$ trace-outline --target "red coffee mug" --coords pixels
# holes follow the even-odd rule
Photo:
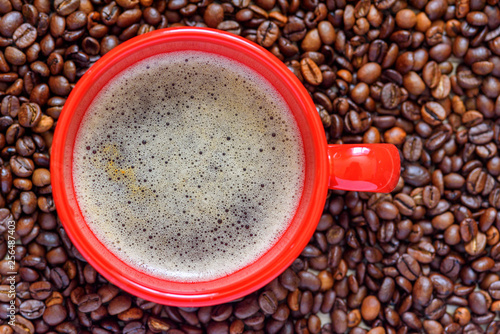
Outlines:
[[[391,192],[399,182],[400,160],[398,151],[394,145],[385,144],[327,145],[323,127],[314,104],[305,88],[295,76],[281,61],[261,47],[236,35],[204,28],[176,28],[161,30],[137,37],[118,46],[95,63],[79,81],[68,98],[58,121],[52,144],[51,168],[53,195],[60,218],[71,240],[84,258],[113,284],[139,297],[162,304],[181,306],[205,306],[231,301],[254,291],[268,283],[286,269],[301,252],[311,238],[324,207],[328,188],[356,191]],[[87,225],[76,200],[72,174],[73,146],[80,123],[88,107],[99,92],[114,76],[133,64],[148,57],[163,53],[187,50],[205,51],[233,59],[256,71],[271,83],[288,104],[296,120],[302,136],[306,159],[304,190],[297,210],[287,230],[271,249],[251,264],[227,276],[209,281],[193,283],[174,282],[150,276],[126,264],[103,246]]]

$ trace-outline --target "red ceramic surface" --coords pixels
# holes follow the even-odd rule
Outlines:
[[[393,146],[386,144],[360,145],[327,145],[323,127],[313,102],[304,87],[283,63],[263,48],[238,36],[210,29],[194,28],[176,28],[162,30],[140,36],[118,46],[95,63],[79,81],[68,98],[57,124],[52,146],[51,167],[53,194],[59,216],[69,236],[77,249],[101,274],[114,284],[135,295],[148,300],[164,304],[180,306],[196,306],[211,305],[230,301],[250,293],[270,282],[290,265],[306,245],[314,232],[325,202],[328,187],[356,191],[371,191],[390,192],[398,182],[400,166],[398,150]],[[298,124],[302,135],[306,158],[306,167],[304,189],[298,209],[287,230],[281,238],[267,253],[250,265],[225,277],[195,284],[174,282],[149,276],[127,265],[103,246],[86,224],[75,197],[72,174],[72,159],[74,140],[84,113],[98,92],[117,74],[127,67],[143,59],[157,54],[184,50],[196,50],[214,53],[231,58],[242,63],[258,72],[271,83],[287,102]]]

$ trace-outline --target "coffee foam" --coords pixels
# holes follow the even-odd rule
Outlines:
[[[104,245],[129,265],[154,276],[177,281],[204,281],[224,276],[253,262],[273,245],[286,229],[297,208],[301,196],[304,177],[304,153],[299,130],[283,98],[260,75],[230,59],[201,52],[167,54],[146,59],[116,76],[99,94],[92,103],[82,121],[74,147],[73,176],[74,186],[80,208],[91,229]]]

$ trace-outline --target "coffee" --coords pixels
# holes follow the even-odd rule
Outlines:
[[[104,245],[125,262],[151,275],[178,281],[204,281],[224,276],[250,264],[275,244],[290,223],[301,198],[305,160],[300,133],[287,104],[269,83],[258,74],[230,59],[201,52],[178,52],[151,57],[138,63],[117,75],[97,96],[90,106],[80,126],[74,148],[73,179],[78,202],[83,215],[94,233]]]

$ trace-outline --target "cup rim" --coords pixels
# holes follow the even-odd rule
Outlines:
[[[100,273],[113,284],[141,298],[162,304],[180,306],[207,306],[231,301],[244,296],[262,287],[280,274],[297,258],[309,241],[315,230],[317,222],[322,212],[327,192],[328,172],[327,144],[323,127],[311,98],[302,84],[296,77],[279,59],[263,48],[239,36],[208,28],[180,27],[159,30],[136,37],[116,47],[96,62],[78,82],[67,99],[55,130],[51,152],[51,162],[50,167],[54,199],[61,222],[74,245],[81,255]],[[213,281],[198,283],[182,283],[165,280],[163,286],[150,286],[142,282],[131,279],[127,272],[118,272],[113,269],[113,259],[109,259],[93,250],[93,244],[100,241],[94,236],[89,236],[87,232],[80,230],[75,222],[74,204],[69,200],[62,166],[68,157],[65,153],[64,146],[74,144],[67,141],[68,130],[74,110],[95,79],[120,59],[149,46],[166,40],[184,39],[229,45],[243,52],[253,53],[269,66],[300,101],[303,106],[302,110],[312,131],[307,135],[312,137],[316,148],[314,158],[318,165],[313,192],[304,217],[300,223],[301,227],[300,231],[282,250],[279,257],[273,260],[272,264],[253,272],[249,272],[245,279],[229,284],[222,289],[211,287]],[[191,292],[172,290],[171,286],[178,286],[176,284],[197,286],[196,290]],[[248,266],[238,271],[244,271]],[[231,274],[225,277],[230,279]],[[253,263],[258,263],[260,258]],[[130,270],[136,270],[129,266]]]

